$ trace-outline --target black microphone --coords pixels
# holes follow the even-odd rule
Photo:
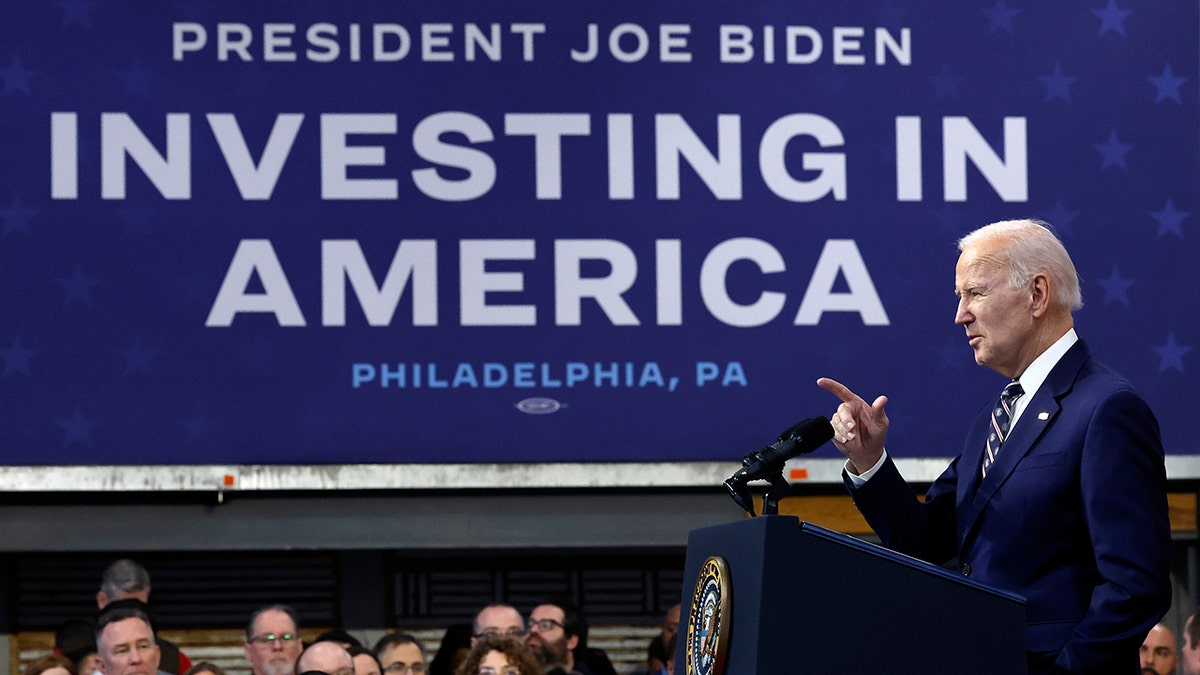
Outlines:
[[[727,480],[724,484],[736,502],[748,512],[753,513],[752,502],[744,485],[751,480],[768,479],[781,472],[788,459],[810,453],[833,438],[834,432],[829,420],[821,415],[813,418],[806,419],[790,427],[783,432],[775,443],[750,453],[743,458],[743,467]]]

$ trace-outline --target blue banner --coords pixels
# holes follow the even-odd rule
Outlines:
[[[953,324],[955,239],[992,220],[1036,216],[1055,226],[1077,263],[1086,299],[1076,327],[1100,358],[1130,378],[1157,410],[1169,453],[1200,453],[1188,424],[1200,404],[1193,373],[1200,330],[1200,258],[1195,227],[1200,183],[1200,5],[1194,2],[716,2],[156,2],[14,2],[0,27],[0,464],[374,463],[736,460],[800,418],[833,412],[838,401],[814,385],[819,376],[833,376],[868,398],[890,396],[890,453],[905,458],[955,455],[967,422],[1001,387],[1001,376],[976,366],[962,329]]]

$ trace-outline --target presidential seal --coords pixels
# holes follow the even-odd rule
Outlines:
[[[705,561],[698,576],[693,594],[688,620],[685,647],[686,675],[721,675],[724,670],[728,645],[729,627],[732,616],[730,606],[732,595],[728,565],[723,558],[712,556]]]

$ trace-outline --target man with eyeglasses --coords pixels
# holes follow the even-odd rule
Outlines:
[[[245,647],[245,656],[250,663],[253,675],[293,675],[296,662],[302,650],[302,645],[299,633],[299,621],[297,613],[292,608],[285,605],[272,605],[256,611],[251,617],[246,629],[247,641]]]
[[[391,633],[381,638],[375,645],[374,651],[382,666],[384,675],[423,675],[426,671],[426,652],[424,647],[415,636],[407,633]]]
[[[159,674],[160,653],[148,615],[140,610],[132,607],[120,607],[101,613],[97,623],[96,639],[101,671],[105,675],[155,675]]]
[[[581,611],[566,596],[545,601],[532,611],[528,624],[529,632],[526,641],[544,664],[552,659],[544,650],[558,651],[565,650],[566,654],[562,658],[563,672],[585,675],[618,675],[605,651],[587,646],[588,625]]]
[[[574,660],[572,652],[579,643],[578,627],[572,622],[568,623],[566,613],[563,608],[555,604],[542,604],[534,608],[527,623],[528,631],[525,640],[547,675],[569,675],[578,673],[572,668]]]
[[[489,635],[505,635],[519,638],[525,636],[525,624],[521,613],[510,605],[502,603],[493,603],[482,609],[474,619],[472,645],[483,637]]]

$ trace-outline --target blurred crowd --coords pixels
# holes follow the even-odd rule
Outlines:
[[[343,629],[330,630],[307,642],[301,639],[302,617],[290,606],[279,604],[262,607],[250,614],[245,627],[244,657],[253,675],[517,675],[617,675],[606,652],[587,645],[588,625],[581,613],[567,598],[548,598],[525,615],[512,605],[497,603],[480,608],[472,622],[449,626],[433,656],[418,637],[402,631],[387,634],[368,647]],[[96,598],[98,610],[95,618],[72,620],[61,625],[56,632],[54,652],[28,664],[22,675],[226,675],[223,668],[209,661],[193,661],[174,644],[158,635],[150,609],[150,573],[136,561],[122,558],[105,569]],[[664,616],[661,631],[647,646],[646,663],[635,672],[651,675],[672,674],[680,611],[678,604]]]

